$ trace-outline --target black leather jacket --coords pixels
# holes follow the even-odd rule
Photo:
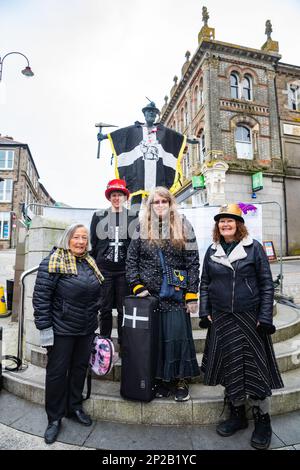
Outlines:
[[[105,253],[109,247],[109,243],[114,236],[114,232],[116,224],[116,213],[113,213],[110,208],[106,210],[100,210],[94,213],[92,218],[90,230],[91,241],[92,249],[90,254],[93,256],[96,261],[99,268],[102,269],[103,267],[101,262]],[[119,235],[120,239],[124,244],[124,251],[125,255],[122,261],[125,268],[125,261],[128,247],[136,227],[139,222],[138,215],[134,212],[124,209],[120,212],[119,227]]]
[[[220,245],[213,245],[209,247],[206,253],[204,261],[200,287],[200,318],[213,314],[214,311],[223,312],[242,312],[252,310],[257,310],[258,314],[258,320],[263,323],[272,324],[274,290],[271,272],[269,262],[261,244],[257,241],[248,237],[242,240],[232,252],[228,259],[237,259],[231,263],[232,267],[219,263],[220,257],[215,256],[218,248],[218,252],[220,252]]]

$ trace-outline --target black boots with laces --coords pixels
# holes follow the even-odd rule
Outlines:
[[[222,436],[225,437],[233,435],[237,430],[244,429],[248,427],[248,420],[246,416],[246,410],[245,405],[238,406],[234,406],[233,404],[229,402],[230,413],[230,417],[226,420],[218,425],[216,429],[217,433]]]
[[[254,424],[255,428],[252,434],[251,441],[251,446],[257,449],[267,449],[270,444],[272,436],[272,430],[271,426],[270,417],[268,413],[263,414],[261,410],[258,406],[253,406],[252,411],[254,420]]]

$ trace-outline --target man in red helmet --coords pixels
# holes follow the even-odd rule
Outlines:
[[[118,179],[113,179],[108,184],[105,193],[106,198],[110,201],[111,205],[108,209],[96,211],[93,215],[90,228],[92,249],[91,254],[94,258],[105,279],[102,285],[100,315],[100,334],[110,339],[112,330],[112,310],[115,305],[118,312],[118,341],[121,345],[121,329],[123,318],[123,301],[125,296],[129,294],[129,290],[125,276],[125,263],[128,247],[131,240],[131,235],[135,229],[136,214],[127,210],[124,206],[124,202],[129,198],[129,193],[124,180]]]

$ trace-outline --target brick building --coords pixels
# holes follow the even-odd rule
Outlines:
[[[28,145],[13,140],[13,138],[6,136],[4,137],[0,135],[0,249],[3,249],[15,247],[16,239],[16,220],[22,218],[22,206],[24,202],[27,205],[31,203],[38,203],[46,205],[54,205],[55,202],[48,193],[44,187],[39,181],[39,175],[37,170]],[[32,208],[33,212],[38,213],[38,208]]]
[[[294,196],[300,190],[300,96],[299,91],[300,67],[281,63],[278,43],[271,38],[272,27],[270,21],[266,21],[266,30],[267,40],[259,50],[215,40],[215,29],[208,26],[208,10],[203,6],[203,26],[198,35],[198,47],[193,56],[188,51],[183,65],[181,80],[174,76],[174,84],[162,107],[161,121],[169,127],[199,139],[199,145],[189,145],[183,159],[183,176],[182,186],[176,194],[178,201],[184,200],[186,204],[201,205],[207,202],[207,192],[203,190],[185,200],[187,194],[193,194],[191,179],[194,175],[205,174],[217,162],[226,169],[224,183],[225,201],[251,201],[252,193],[252,184],[251,175],[259,171],[263,171],[263,190],[257,193],[257,202],[274,201],[281,206],[283,214],[283,228],[284,252],[295,253],[300,252],[300,232],[299,203]],[[275,204],[263,205],[263,238],[273,240],[277,249],[279,244],[279,207]]]

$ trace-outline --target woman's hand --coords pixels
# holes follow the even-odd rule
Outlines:
[[[206,315],[208,316],[200,317],[199,324],[200,328],[201,328],[205,329],[210,328],[212,321],[211,315]]]
[[[187,314],[188,313],[193,314],[198,313],[199,307],[198,302],[188,302],[186,305]]]
[[[138,297],[144,297],[149,296],[151,295],[149,291],[147,290],[148,289],[144,290],[141,292],[135,295]]]

